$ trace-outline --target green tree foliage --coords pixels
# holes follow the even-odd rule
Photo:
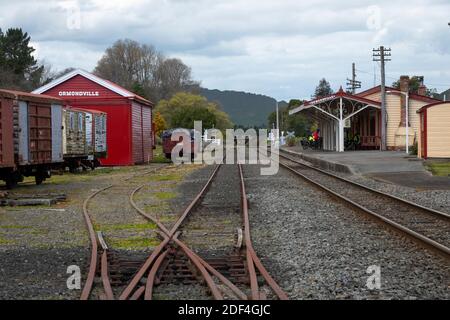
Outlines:
[[[156,107],[155,112],[159,112],[166,122],[168,128],[178,128],[178,127],[190,129],[194,128],[194,121],[202,121],[204,129],[216,128],[223,131],[234,127],[227,114],[222,111],[217,104],[210,102],[204,97],[185,92],[181,92],[174,95],[170,100],[161,100]]]
[[[423,81],[423,77],[419,76],[411,76],[409,82],[409,91],[410,93],[417,94],[420,87]],[[431,89],[427,89],[426,94],[427,96],[432,97],[437,93],[437,89],[433,88],[429,88]],[[396,80],[392,85],[392,87],[397,89],[400,90],[400,80]]]
[[[324,78],[319,81],[319,85],[316,87],[315,92],[312,98],[315,99],[321,98],[329,95],[333,94],[333,90],[332,90],[329,82]]]
[[[286,107],[280,107],[279,112],[280,131],[289,132],[294,131],[297,137],[301,137],[306,136],[312,125],[312,122],[309,120],[302,114],[289,115],[289,111],[297,107],[303,105],[304,101],[293,99],[289,103]],[[272,128],[274,123],[276,123],[276,112],[272,112],[268,118],[268,127]]]
[[[0,28],[0,87],[28,91],[36,88],[49,81],[47,71],[45,65],[39,65],[32,53],[36,50],[30,44],[31,39],[28,33],[24,32],[19,28],[10,28],[4,34]]]

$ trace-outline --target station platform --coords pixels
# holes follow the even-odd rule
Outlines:
[[[450,177],[436,177],[426,170],[421,159],[412,156],[408,156],[403,152],[387,151],[383,152],[379,151],[349,151],[344,153],[323,151],[305,150],[298,146],[294,147],[283,147],[282,150],[297,156],[307,161],[320,168],[341,173],[365,176],[383,182],[391,183],[418,189],[431,190],[450,190]]]

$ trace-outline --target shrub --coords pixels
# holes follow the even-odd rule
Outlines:
[[[293,147],[297,145],[299,141],[300,140],[296,137],[288,137],[286,141],[286,142],[288,146],[289,147]]]
[[[409,151],[410,155],[418,155],[418,144],[416,141],[413,146],[410,147]]]

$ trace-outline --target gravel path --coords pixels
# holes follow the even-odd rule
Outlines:
[[[375,180],[369,177],[366,177],[362,175],[351,175],[334,172],[333,173],[375,189],[387,193],[403,198],[433,209],[443,212],[450,213],[450,190],[425,190],[407,187],[385,182]],[[296,158],[302,161],[299,157],[289,154],[289,156]]]
[[[21,185],[10,193],[22,195],[27,194],[63,193],[67,194],[67,201],[54,206],[22,207],[13,208],[7,207],[0,208],[0,299],[79,299],[80,290],[67,290],[66,279],[71,275],[66,273],[68,266],[75,265],[80,267],[82,272],[87,268],[90,255],[90,246],[86,228],[82,213],[82,205],[85,198],[97,190],[113,183],[121,181],[135,173],[143,173],[153,166],[139,166],[127,168],[104,168],[84,174],[67,174],[63,176],[56,176],[39,186],[28,184]]]
[[[450,240],[449,225],[443,219],[431,214],[427,211],[407,205],[402,202],[381,194],[377,194],[346,181],[341,181],[334,176],[330,176],[322,172],[314,170],[302,161],[295,162],[291,157],[283,158],[282,162],[313,181],[327,187],[338,194],[347,198],[365,207],[374,212],[403,225],[421,234],[446,246],[449,246]]]
[[[269,271],[287,292],[292,299],[449,299],[450,269],[448,263],[417,246],[409,240],[383,228],[369,219],[334,201],[328,196],[283,169],[275,176],[260,176],[259,166],[245,166],[244,170],[249,198],[253,240],[255,248]],[[381,290],[369,290],[366,286],[369,275],[366,270],[373,265],[381,267]]]
[[[362,176],[345,176],[351,180],[373,188],[411,201],[442,212],[450,213],[450,190],[419,190],[402,186],[381,182]]]

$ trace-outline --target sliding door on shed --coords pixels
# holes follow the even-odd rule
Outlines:
[[[143,134],[144,162],[148,162],[152,160],[152,150],[153,144],[152,129],[151,108],[143,106],[142,109],[142,114]]]
[[[29,147],[30,163],[48,163],[52,162],[52,119],[51,106],[48,105],[29,103],[28,110]]]
[[[132,107],[132,139],[133,163],[142,163],[145,161],[144,156],[143,131],[143,127],[142,122],[143,118],[142,113],[142,106],[133,102]]]

